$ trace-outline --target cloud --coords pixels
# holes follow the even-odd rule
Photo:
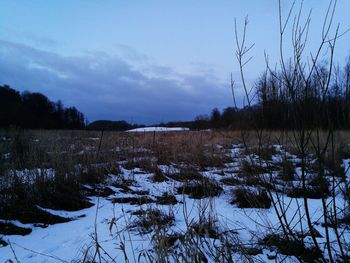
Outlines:
[[[117,44],[117,48],[121,53],[123,56],[124,57],[130,60],[140,62],[146,62],[150,60],[150,59],[147,55],[142,53],[138,51],[134,48],[128,45],[122,44]]]
[[[25,40],[27,42],[31,43],[36,46],[41,46],[47,48],[51,48],[58,47],[59,45],[56,41],[51,38],[43,36],[39,36],[39,35],[27,32],[17,28],[6,26],[0,25],[0,31],[4,34],[10,36],[12,38]]]
[[[229,83],[221,83],[211,74],[186,75],[180,74],[169,68],[152,63],[148,63],[147,70],[134,66],[132,62],[121,56],[113,56],[100,52],[91,52],[78,56],[65,56],[55,53],[40,50],[26,45],[0,40],[0,83],[9,85],[22,91],[26,90],[42,92],[54,101],[60,99],[68,106],[73,105],[86,114],[89,120],[104,119],[125,119],[132,122],[147,123],[153,123],[161,121],[180,120],[190,120],[199,114],[208,113],[213,107],[226,107],[232,104]]]

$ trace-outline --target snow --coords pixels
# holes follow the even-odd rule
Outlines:
[[[213,216],[217,218],[223,231],[233,231],[237,233],[237,238],[244,244],[255,244],[258,238],[263,238],[262,234],[267,234],[274,230],[279,231],[279,223],[274,209],[260,209],[252,208],[242,209],[230,204],[232,198],[230,193],[235,186],[222,185],[225,191],[219,196],[197,200],[188,198],[186,195],[176,194],[176,188],[182,184],[172,180],[156,183],[151,180],[152,174],[148,173],[139,174],[140,169],[127,170],[121,167],[121,174],[117,176],[110,174],[110,183],[121,178],[134,180],[133,185],[129,187],[134,190],[148,190],[150,197],[160,196],[163,192],[174,193],[179,203],[171,206],[153,204],[136,205],[112,203],[111,199],[115,197],[123,197],[131,195],[120,192],[106,198],[92,197],[93,207],[73,212],[44,209],[54,214],[75,219],[73,221],[41,228],[30,225],[18,224],[33,228],[32,233],[26,236],[4,236],[3,239],[10,242],[20,262],[36,263],[47,262],[70,262],[81,259],[88,249],[93,254],[95,246],[94,242],[96,230],[100,246],[117,262],[125,262],[123,251],[119,249],[121,245],[125,245],[125,251],[132,263],[144,250],[149,252],[152,247],[152,234],[141,235],[136,231],[129,229],[128,225],[136,218],[130,213],[139,209],[156,208],[166,212],[172,212],[175,216],[175,224],[169,228],[168,232],[185,232],[189,223],[198,221],[202,216],[203,207],[207,209],[205,216]],[[290,198],[280,193],[274,193],[275,199],[280,198],[287,209],[286,215],[295,229],[302,231],[307,224],[305,217],[298,221],[299,217],[295,215],[299,206],[304,204],[302,198]],[[322,226],[322,200],[309,200],[309,207],[313,222],[318,221],[315,227],[325,238],[325,230]],[[236,161],[228,164],[222,169],[227,174],[235,174],[237,170],[237,158],[247,158],[240,154],[241,145],[233,145],[231,152]],[[0,248],[0,263],[10,258],[15,262],[14,256],[10,246]],[[275,255],[276,251],[268,249],[263,249],[263,253],[256,256],[256,261],[267,262],[275,262],[275,259],[268,259],[268,255]],[[218,168],[211,168],[210,170],[202,172],[203,176],[218,180],[225,177],[218,175]],[[162,165],[158,167],[163,171],[174,173],[180,171],[173,165]],[[345,239],[350,242],[350,230],[343,229]],[[235,262],[242,262],[241,256],[234,254]],[[336,237],[331,230],[330,236],[331,242],[336,241]],[[285,262],[296,262],[296,258],[288,257]],[[275,155],[272,162],[280,161],[281,156]],[[348,165],[350,161],[346,159],[344,166]],[[140,263],[148,261],[141,257]],[[54,172],[48,169],[48,175]],[[342,199],[337,197],[340,205]],[[324,237],[317,239],[324,241]]]
[[[146,127],[142,128],[138,128],[129,130],[126,132],[167,132],[184,131],[189,131],[189,128],[181,127],[149,127]]]

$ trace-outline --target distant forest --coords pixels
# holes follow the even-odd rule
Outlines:
[[[93,122],[88,125],[87,126],[86,128],[90,130],[106,130],[123,131],[132,129],[136,128],[145,127],[145,125],[131,124],[123,120],[119,121],[102,120],[98,120]]]
[[[267,70],[258,78],[253,87],[254,101],[250,104],[240,109],[236,107],[229,107],[220,112],[217,108],[213,109],[210,115],[206,115],[198,116],[194,122],[195,126],[203,128],[230,129],[249,129],[256,128],[276,130],[307,129],[313,129],[317,128],[326,129],[350,129],[350,56],[343,67],[331,67],[325,62],[315,66],[315,70],[309,75],[304,74],[303,69],[290,68],[282,72]]]
[[[194,130],[209,129],[253,129],[258,128],[276,130],[327,128],[338,129],[350,129],[350,57],[347,63],[341,70],[338,66],[334,72],[328,72],[326,65],[318,65],[316,71],[305,80],[292,72],[286,73],[267,71],[263,73],[253,86],[255,96],[254,103],[243,108],[233,107],[227,107],[221,111],[215,107],[210,114],[199,115],[192,121],[179,121],[156,124],[152,126],[177,127],[187,127]],[[143,125],[131,124],[123,120],[117,121],[101,120],[93,122],[85,126],[85,116],[74,107],[65,108],[61,102],[51,102],[44,94],[26,92],[20,93],[6,85],[0,87],[0,127],[6,127],[13,125],[25,128],[66,129],[111,130],[122,131],[145,126]]]
[[[85,128],[85,116],[74,107],[64,107],[61,101],[53,102],[49,100],[46,96],[40,93],[33,93],[26,91],[21,93],[11,88],[8,85],[0,86],[0,127],[7,127],[12,126],[35,129],[81,129]]]

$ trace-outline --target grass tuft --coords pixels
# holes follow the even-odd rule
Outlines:
[[[237,188],[233,190],[233,195],[234,195],[233,199],[231,203],[233,204],[237,204],[239,208],[270,208],[271,206],[271,200],[268,195],[266,191],[266,190],[259,189],[256,191],[250,190],[246,188]]]

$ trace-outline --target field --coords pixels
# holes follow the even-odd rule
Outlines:
[[[306,132],[307,138],[305,142],[302,132],[205,131],[143,132],[134,133],[118,132],[19,130],[0,131],[0,261],[19,262],[280,262],[314,262],[319,260],[348,262],[350,254],[350,193],[349,189],[350,183],[350,135],[348,131],[326,132]]]

